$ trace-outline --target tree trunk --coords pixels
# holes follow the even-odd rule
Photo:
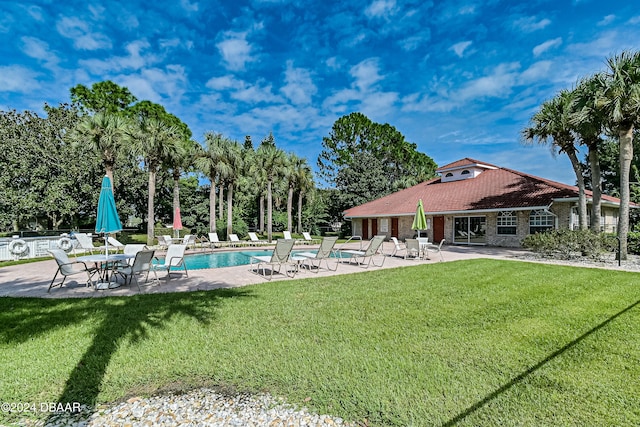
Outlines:
[[[297,219],[297,230],[298,234],[303,232],[302,225],[302,215],[303,197],[304,193],[300,190],[298,197]]]
[[[232,202],[234,185],[230,182],[228,185],[227,194],[227,236],[228,236],[233,232],[232,229]]]
[[[210,231],[213,233],[217,231],[216,228],[216,187],[214,179],[210,178],[211,180],[210,193],[209,197],[210,207],[209,211],[210,215],[210,219],[209,223]]]
[[[579,230],[586,230],[588,226],[587,221],[587,209],[585,189],[585,184],[584,177],[581,166],[575,151],[573,150],[568,150],[566,152],[570,160],[575,173],[576,174],[578,190],[579,190],[578,197],[579,226]]]
[[[627,238],[629,230],[630,189],[629,177],[631,164],[633,156],[633,132],[634,128],[633,123],[621,125],[619,131],[619,142],[620,180],[620,205],[618,227],[618,236],[620,240],[620,247],[619,260],[627,260],[628,256],[627,251]]]
[[[591,172],[592,200],[592,211],[590,225],[591,230],[595,232],[600,232],[601,208],[601,197],[602,193],[601,172],[599,162],[599,157],[597,149],[597,144],[589,144],[589,160]]]
[[[155,168],[150,165],[149,168],[149,176],[148,187],[149,191],[148,198],[148,210],[147,217],[148,221],[147,232],[147,245],[149,246],[153,245],[155,236],[155,216],[154,207],[155,187],[156,175]]]
[[[265,199],[264,194],[260,194],[259,201],[259,230],[261,234],[264,234],[264,229],[265,203]]]
[[[106,163],[105,166],[105,175],[109,177],[112,186],[112,190],[115,196],[115,194],[114,175],[113,176],[114,164],[112,163]]]
[[[293,223],[293,218],[292,214],[293,206],[293,198],[294,188],[290,185],[288,190],[287,205],[287,231],[291,232],[292,231]]]
[[[218,202],[219,200],[218,215],[219,219],[223,220],[222,219],[224,216],[224,198],[223,200],[224,194],[224,185],[222,181],[222,179],[219,186],[219,197]]]
[[[272,201],[273,203],[272,196],[272,184],[271,180],[268,180],[267,187],[267,237],[269,242],[272,242]]]

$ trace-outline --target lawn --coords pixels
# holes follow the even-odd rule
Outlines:
[[[0,402],[68,402],[99,403],[170,390],[217,385],[227,390],[266,391],[312,410],[371,425],[513,425],[524,426],[559,425],[640,425],[640,288],[637,274],[499,260],[471,260],[364,272],[360,274],[273,282],[230,290],[127,297],[59,300],[0,298],[0,351],[3,375],[0,379]],[[17,422],[16,414],[1,413],[0,423]]]

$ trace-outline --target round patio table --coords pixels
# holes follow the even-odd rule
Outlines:
[[[113,289],[119,287],[119,283],[110,281],[109,271],[112,267],[113,263],[121,261],[127,261],[135,257],[135,255],[125,254],[97,254],[93,255],[87,255],[79,257],[76,259],[86,263],[93,262],[98,270],[100,275],[100,282],[96,283],[94,286],[96,290]]]

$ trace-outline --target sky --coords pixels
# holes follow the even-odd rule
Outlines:
[[[323,137],[328,136],[336,119],[353,112],[361,112],[374,122],[391,124],[440,166],[467,157],[569,184],[576,183],[570,164],[565,155],[554,155],[548,146],[522,144],[520,133],[541,104],[563,89],[571,89],[581,78],[606,69],[606,59],[622,51],[640,48],[640,9],[634,0],[417,0],[351,0],[347,1],[287,0],[213,0],[16,1],[0,0],[0,110],[31,110],[43,115],[44,102],[54,105],[70,101],[70,88],[110,80],[129,89],[136,98],[161,104],[189,126],[196,141],[203,142],[205,132],[218,132],[241,143],[250,134],[255,146],[272,131],[278,147],[306,158],[315,171]]]

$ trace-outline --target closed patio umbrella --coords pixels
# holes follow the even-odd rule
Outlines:
[[[418,236],[420,236],[420,230],[426,230],[427,226],[426,221],[422,200],[420,199],[418,203],[415,216],[411,228],[418,231]]]
[[[104,176],[98,204],[95,232],[108,235],[122,230],[122,225],[119,217],[117,211],[111,182],[108,176]],[[108,239],[105,238],[106,243],[105,250],[105,255],[108,256]]]
[[[182,223],[181,218],[180,208],[178,206],[175,210],[173,219],[173,223],[174,237],[178,238],[179,236],[179,232],[183,227]]]

